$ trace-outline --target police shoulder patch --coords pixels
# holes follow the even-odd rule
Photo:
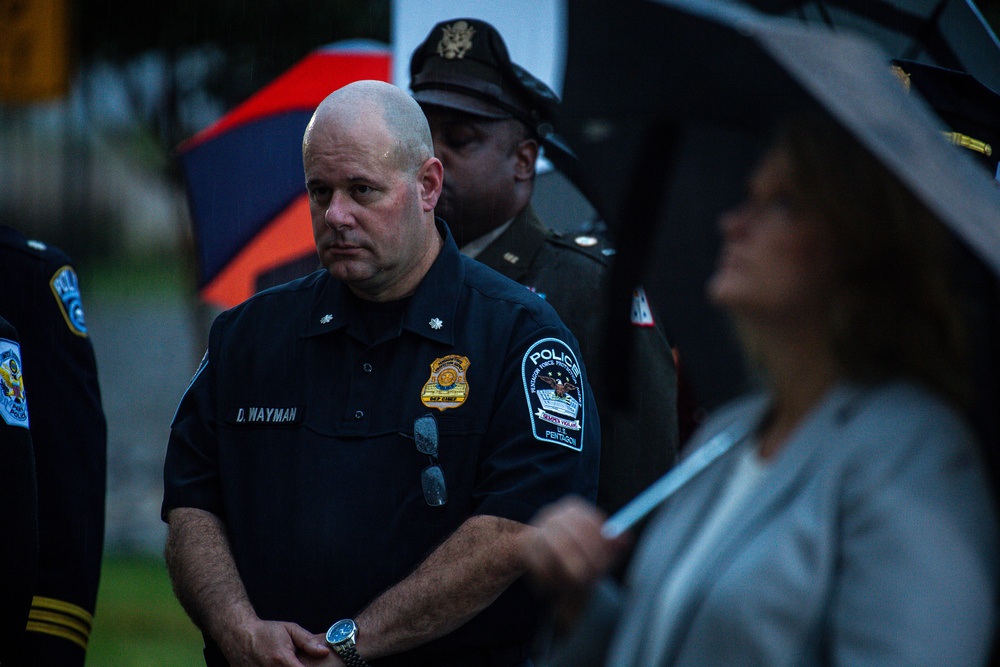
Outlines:
[[[50,286],[63,316],[71,332],[81,337],[87,337],[87,331],[77,275],[72,267],[67,264],[58,269],[50,280]]]
[[[533,435],[539,441],[555,443],[578,451],[582,451],[584,427],[584,391],[581,368],[574,353],[566,343],[556,338],[545,338],[532,345],[526,352],[522,361],[522,377]]]
[[[0,338],[0,416],[8,425],[29,428],[29,422],[24,381],[22,376],[20,350],[18,343],[8,339]]]

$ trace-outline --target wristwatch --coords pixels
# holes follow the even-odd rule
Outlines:
[[[329,629],[326,635],[326,642],[339,656],[348,667],[371,667],[358,654],[355,647],[357,631],[357,627],[353,619],[343,619],[333,624]]]

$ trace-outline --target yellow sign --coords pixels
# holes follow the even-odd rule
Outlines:
[[[466,381],[466,371],[470,365],[468,358],[456,354],[437,359],[430,365],[431,374],[421,393],[421,401],[425,406],[443,411],[447,409],[461,406],[465,401],[468,395],[469,387]]]
[[[69,87],[69,15],[65,0],[0,0],[0,100],[14,102],[29,102],[47,100],[65,95]]]

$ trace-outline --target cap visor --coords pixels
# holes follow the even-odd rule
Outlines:
[[[491,119],[503,119],[512,118],[513,114],[486,101],[457,92],[438,89],[425,89],[413,93],[413,97],[420,105],[428,105],[456,110],[476,116]]]

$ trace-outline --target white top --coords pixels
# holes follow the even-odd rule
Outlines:
[[[769,470],[768,463],[759,456],[756,439],[751,439],[737,454],[738,458],[731,476],[712,509],[706,516],[703,525],[695,534],[673,568],[669,568],[663,580],[647,633],[647,640],[641,650],[643,658],[640,664],[655,665],[661,662],[669,629],[673,624],[680,609],[674,602],[686,596],[680,595],[691,579],[691,574],[696,571],[717,546],[730,522],[744,508],[747,497],[755,490]]]

